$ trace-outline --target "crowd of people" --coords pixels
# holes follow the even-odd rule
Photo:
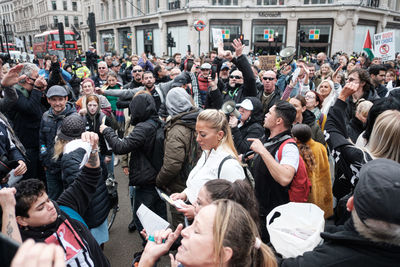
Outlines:
[[[144,251],[133,259],[135,266],[154,266],[161,256],[177,249],[176,255],[170,254],[172,266],[396,266],[400,260],[400,214],[396,207],[400,194],[400,115],[400,53],[394,61],[383,62],[378,58],[370,59],[363,55],[356,57],[341,53],[329,58],[323,53],[292,61],[282,59],[271,69],[260,69],[261,63],[256,55],[243,53],[244,46],[239,39],[233,41],[232,50],[225,50],[223,44],[219,42],[218,49],[200,57],[177,53],[170,58],[143,55],[126,58],[115,56],[98,57],[95,47],[90,47],[83,61],[80,57],[71,64],[50,55],[38,62],[13,65],[2,61],[0,111],[0,204],[2,211],[2,234],[22,244],[11,266],[110,266],[109,261],[102,250],[109,239],[107,216],[111,207],[106,181],[115,179],[114,168],[119,164],[128,180],[132,219],[127,227],[130,232],[137,231],[143,240]],[[312,203],[322,210],[327,221],[322,244],[295,258],[284,258],[275,250],[267,228],[267,216],[275,208],[290,202]],[[148,234],[135,212],[143,204],[163,219],[170,220],[171,229]],[[159,190],[166,192],[177,205],[172,205],[160,198]]]

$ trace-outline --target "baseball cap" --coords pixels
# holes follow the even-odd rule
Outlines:
[[[240,107],[241,107],[247,110],[252,111],[253,109],[254,108],[252,103],[250,99],[246,99],[244,100],[240,103],[235,106]]]
[[[174,87],[181,87],[182,85],[186,85],[188,82],[186,78],[182,75],[178,75],[173,81],[171,85],[172,89]]]
[[[229,71],[229,65],[228,67],[227,63],[223,63],[221,67],[221,70],[228,69]]]
[[[365,164],[360,170],[359,179],[354,192],[354,208],[362,222],[367,219],[374,219],[386,222],[400,225],[400,210],[398,206],[400,202],[400,164],[394,161],[387,159],[376,159]]]
[[[200,68],[203,69],[211,69],[211,65],[208,63],[203,63]]]
[[[50,87],[46,95],[47,98],[50,98],[54,96],[60,96],[64,97],[68,95],[68,94],[65,88],[59,85],[54,85]]]

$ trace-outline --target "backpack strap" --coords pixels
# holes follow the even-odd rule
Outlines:
[[[78,212],[77,212],[73,209],[67,206],[61,205],[59,205],[59,208],[66,213],[69,217],[78,221],[85,225],[88,229],[88,227],[84,220]]]
[[[220,179],[220,175],[222,168],[222,167],[225,162],[226,161],[230,159],[235,159],[230,155],[226,156],[220,163],[218,168],[218,172],[217,179]]]
[[[290,138],[286,140],[280,145],[278,152],[278,158],[279,162],[280,162],[282,158],[282,154],[284,146],[288,143],[296,143],[294,139],[292,138]]]

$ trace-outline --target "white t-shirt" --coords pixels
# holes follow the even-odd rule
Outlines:
[[[230,154],[222,146],[218,146],[217,150],[211,150],[207,158],[208,151],[203,151],[201,157],[194,168],[192,169],[186,182],[187,188],[183,192],[187,195],[187,199],[193,204],[197,200],[197,196],[201,188],[207,181],[211,180],[218,179],[218,169],[220,164],[222,160]],[[230,159],[224,162],[220,175],[220,179],[224,179],[233,182],[239,179],[245,179],[245,175],[242,167],[238,161]]]
[[[283,164],[291,166],[296,169],[294,170],[297,172],[298,167],[299,163],[299,151],[297,145],[293,143],[289,143],[285,145],[282,150],[282,157],[280,162],[279,162],[278,157],[279,148],[275,155],[275,160],[280,163],[282,166]]]

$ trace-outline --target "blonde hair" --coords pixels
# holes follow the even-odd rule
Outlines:
[[[356,113],[358,113],[367,118],[369,111],[373,105],[374,104],[370,101],[364,99],[360,99],[356,107]]]
[[[57,138],[57,139],[54,145],[54,150],[53,159],[56,160],[58,159],[63,152],[65,146],[69,141],[62,139]]]
[[[222,199],[214,201],[211,205],[215,205],[217,209],[213,226],[214,253],[215,257],[216,265],[220,267],[223,266],[224,260],[224,247],[228,247],[232,249],[232,257],[229,259],[228,266],[235,267],[248,267],[252,266],[259,267],[276,267],[277,265],[275,257],[270,248],[265,244],[260,241],[260,237],[258,229],[255,223],[247,211],[239,204],[231,200]],[[256,248],[256,241],[260,242],[259,248]]]
[[[372,156],[376,158],[385,158],[393,160],[400,163],[400,112],[396,110],[387,110],[379,115],[375,121],[367,147]]]
[[[224,136],[219,144],[222,146],[234,157],[238,160],[238,154],[233,141],[231,130],[226,117],[225,113],[219,110],[213,109],[208,109],[201,111],[197,118],[197,121],[203,121],[208,123],[209,127],[217,131],[224,131]]]

